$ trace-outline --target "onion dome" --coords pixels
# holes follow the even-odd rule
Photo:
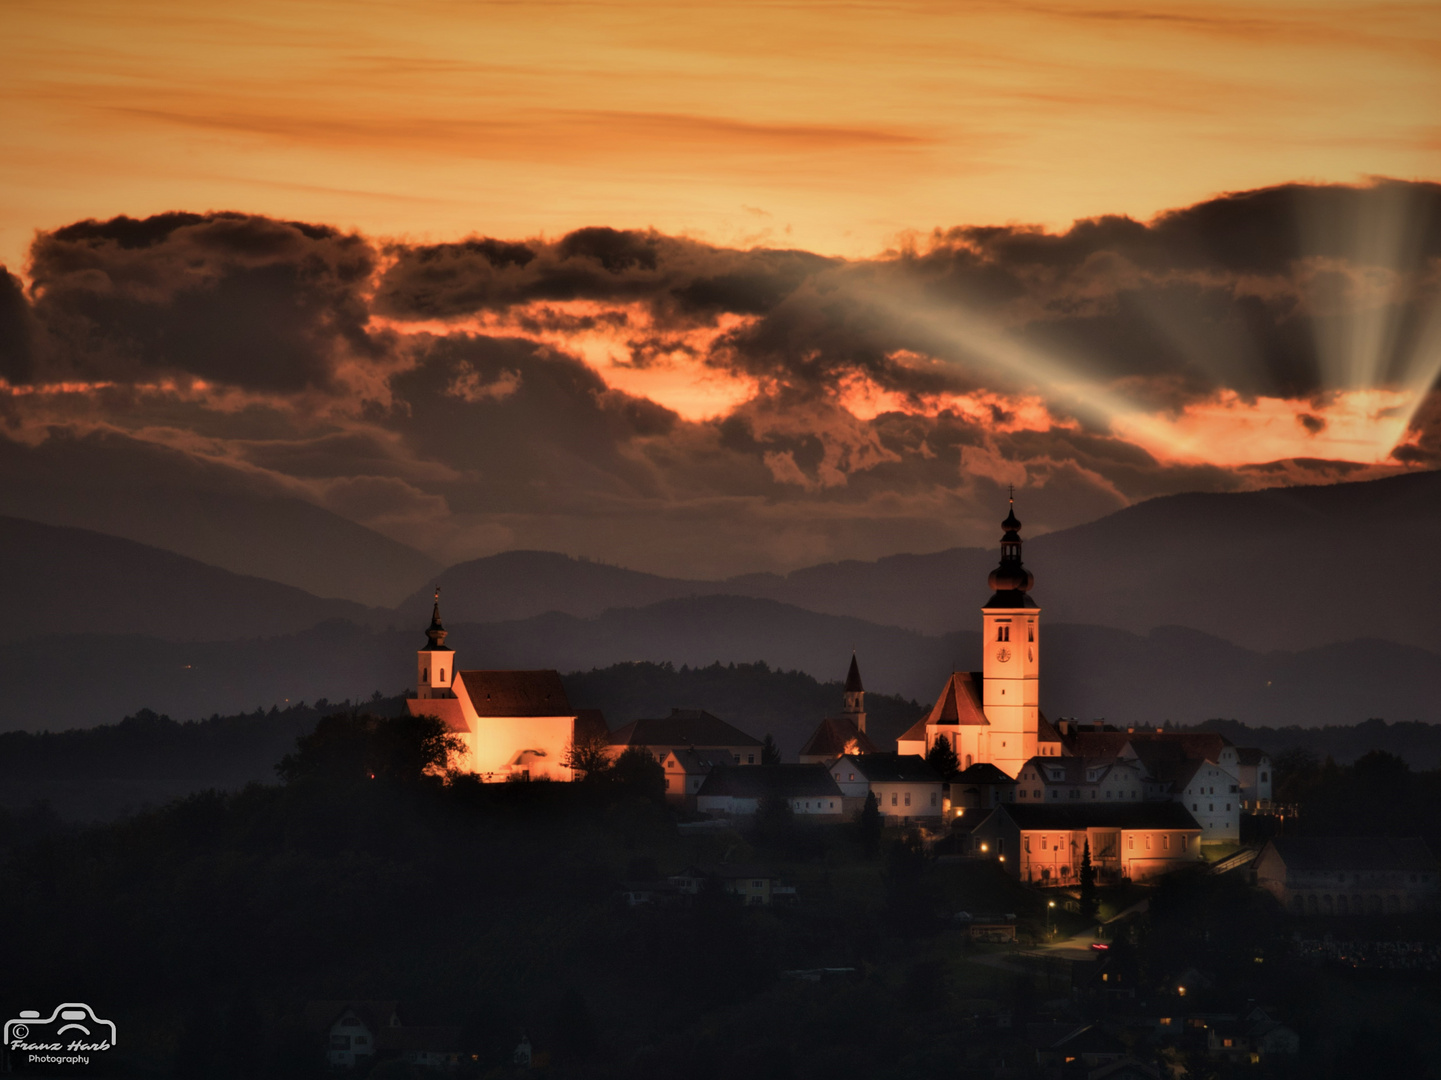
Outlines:
[[[990,573],[988,583],[995,593],[984,607],[991,608],[1034,608],[1038,606],[1028,594],[1028,590],[1034,586],[1034,575],[1024,567],[1022,560],[1022,541],[1019,534],[1022,524],[1016,517],[1014,511],[1014,500],[1012,495],[1008,516],[1001,524],[1004,531],[1001,541],[1001,558],[997,568]]]

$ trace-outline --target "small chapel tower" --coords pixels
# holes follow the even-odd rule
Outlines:
[[[1011,776],[1017,775],[1024,763],[1037,754],[1039,643],[1039,608],[1027,591],[1034,585],[1034,576],[1024,567],[1022,559],[1021,522],[1015,517],[1013,492],[1007,518],[1002,522],[1001,557],[998,567],[988,576],[993,594],[983,608],[983,710],[990,727],[988,735],[990,762]]]
[[[844,700],[843,715],[854,722],[859,733],[866,733],[866,715],[864,703],[865,693],[858,667],[856,655],[854,651],[844,686]]]
[[[431,624],[426,633],[428,644],[417,652],[417,697],[423,699],[449,697],[453,696],[451,687],[454,677],[454,652],[444,644],[447,633],[442,624],[439,609],[439,588],[437,586]]]

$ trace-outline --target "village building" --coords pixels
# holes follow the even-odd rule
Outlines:
[[[800,763],[829,764],[843,754],[865,754],[876,753],[880,750],[866,733],[865,693],[856,657],[853,653],[843,690],[844,698],[843,712],[840,716],[824,718],[799,753]]]
[[[518,779],[573,780],[575,774],[568,764],[570,749],[576,742],[606,734],[605,722],[598,712],[573,710],[556,670],[457,670],[456,653],[444,643],[448,634],[441,622],[438,588],[426,645],[417,652],[417,683],[415,692],[407,696],[406,706],[412,716],[435,715],[465,746],[454,767],[477,774],[485,783]]]
[[[1237,748],[1238,766],[1237,778],[1239,782],[1242,809],[1249,812],[1263,811],[1271,808],[1273,796],[1272,764],[1268,755],[1258,748]]]
[[[709,886],[718,887],[722,892],[739,897],[747,906],[768,906],[777,902],[795,902],[797,895],[794,886],[784,884],[778,875],[761,867],[743,864],[723,864],[715,867],[704,868],[692,866],[669,878],[669,883],[682,895],[695,896]]]
[[[323,1032],[326,1043],[326,1061],[333,1071],[366,1069],[377,1061],[397,1060],[433,1070],[450,1070],[458,1067],[460,1060],[460,1029],[456,1027],[404,1025],[395,1001],[313,1001],[306,1004],[304,1019],[306,1026],[318,1034]]]
[[[978,762],[953,775],[948,781],[945,802],[946,808],[956,816],[960,816],[966,811],[987,811],[1004,803],[1014,802],[1017,796],[1018,782],[990,763]]]
[[[1441,887],[1441,876],[1436,859],[1422,839],[1375,837],[1286,837],[1269,841],[1254,861],[1255,881],[1295,914],[1347,916],[1422,910],[1435,906]]]
[[[881,814],[887,817],[904,819],[941,817],[944,809],[944,785],[941,778],[922,757],[915,755],[883,754],[846,754],[829,767],[831,774],[846,800],[845,809],[848,814],[863,807],[868,793],[874,794]]]
[[[1114,757],[1089,758],[1081,757],[1037,758],[1030,760],[1021,770],[1016,781],[1016,799],[1029,804],[1060,804],[1074,801],[1139,802],[1154,798],[1159,786],[1148,778],[1140,764],[1132,760]]]
[[[972,852],[997,860],[1006,870],[1025,882],[1044,885],[1071,885],[1079,882],[1083,854],[1088,843],[1097,882],[1142,881],[1202,861],[1199,825],[1181,804],[1173,802],[1105,803],[1086,800],[1070,805],[1005,804],[995,809],[972,832]]]
[[[668,803],[693,811],[696,809],[696,798],[706,777],[715,767],[734,765],[733,754],[728,750],[715,751],[705,750],[678,749],[667,751],[661,763],[666,775],[666,799]]]
[[[1002,523],[1001,560],[987,581],[993,593],[982,609],[983,671],[979,672],[952,672],[930,712],[897,740],[900,754],[925,756],[940,739],[950,743],[963,769],[979,762],[988,762],[1013,778],[1027,761],[1036,756],[1058,756],[1062,751],[1061,739],[1039,710],[1040,609],[1029,593],[1035,578],[1022,562],[1021,522],[1014,515],[1013,499],[1011,511]]]
[[[701,751],[702,757],[723,759],[734,765],[760,765],[762,741],[744,732],[704,710],[672,708],[668,717],[635,720],[619,728],[610,735],[610,754],[615,758],[629,747],[644,746],[661,762],[670,753],[677,750]]]
[[[826,766],[814,764],[781,764],[756,768],[729,766],[716,768],[706,777],[696,795],[696,807],[699,812],[722,817],[756,815],[766,800],[784,801],[796,816],[826,822],[838,822],[844,819],[843,794]]]

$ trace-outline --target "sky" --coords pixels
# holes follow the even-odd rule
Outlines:
[[[99,474],[113,492],[141,484],[298,497],[449,562],[518,547],[553,549],[650,570],[706,577],[991,542],[1013,483],[1032,532],[1072,525],[1157,494],[1356,479],[1437,463],[1441,412],[1431,392],[1441,364],[1441,13],[1434,3],[1061,4],[234,3],[9,3],[0,8],[0,484],[40,478],[79,524]]]

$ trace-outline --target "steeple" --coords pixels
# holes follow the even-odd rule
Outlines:
[[[859,732],[864,733],[866,729],[866,715],[864,703],[865,693],[858,666],[854,650],[844,686],[844,714],[854,721]]]
[[[1014,489],[1011,488],[1008,516],[1000,523],[1004,531],[1001,540],[1001,557],[998,567],[990,573],[988,583],[995,593],[984,607],[1013,609],[1038,607],[1028,594],[1028,590],[1034,586],[1034,577],[1025,567],[1022,560],[1022,541],[1019,534],[1022,524],[1016,517],[1014,511]]]
[[[431,623],[426,633],[429,642],[425,649],[429,651],[450,651],[444,644],[447,633],[441,621],[439,606],[439,587],[437,585],[434,596],[434,604]]]

